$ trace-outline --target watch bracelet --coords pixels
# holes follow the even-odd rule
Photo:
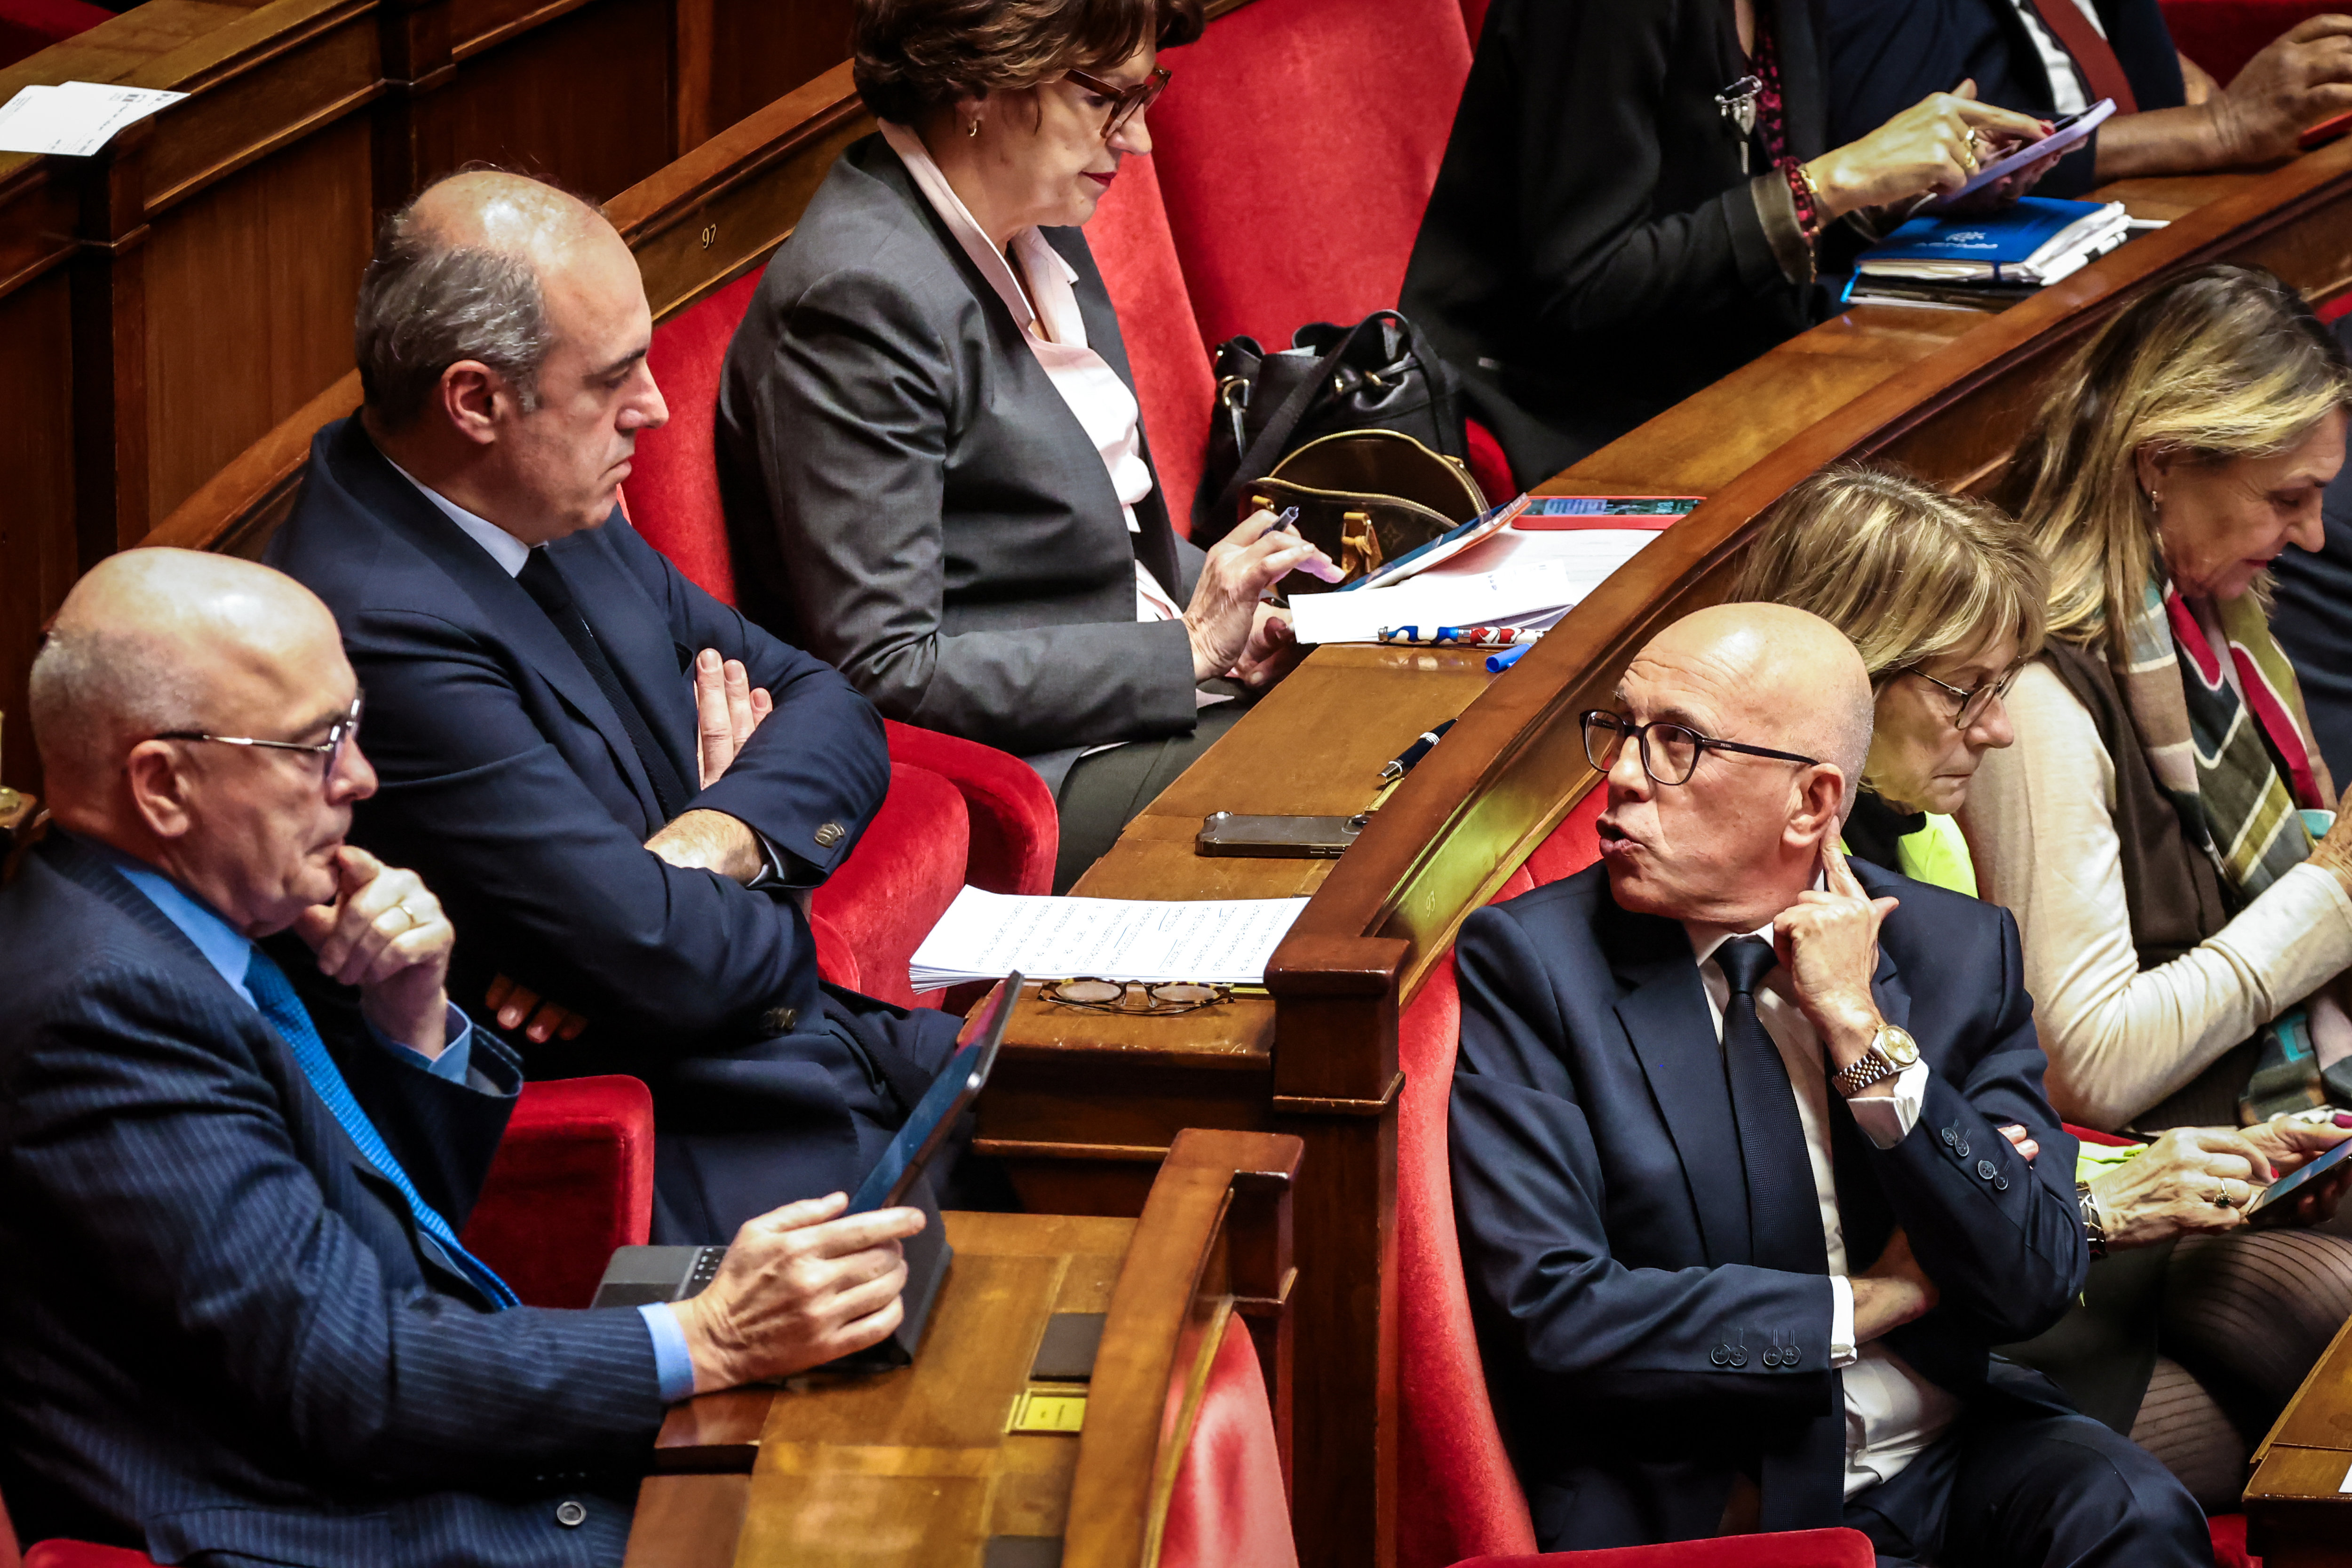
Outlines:
[[[2076,1185],[2079,1210],[2090,1258],[2095,1261],[2105,1258],[2110,1251],[2104,1215],[2089,1184],[2078,1182]]]

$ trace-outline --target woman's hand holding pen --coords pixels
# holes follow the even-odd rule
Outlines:
[[[1831,151],[1805,166],[1820,195],[1820,215],[1824,222],[1856,210],[1931,194],[1943,195],[1959,189],[1988,161],[2012,147],[2047,136],[2050,127],[2032,117],[1977,101],[1973,79],[1948,93],[1935,93],[1860,140]],[[2022,173],[2004,184],[2018,185]]]
[[[1231,535],[1210,549],[1183,621],[1192,644],[1195,682],[1225,675],[1248,659],[1250,674],[1276,656],[1276,635],[1261,624],[1261,597],[1292,570],[1305,570],[1327,581],[1338,581],[1340,572],[1318,548],[1277,525],[1279,521],[1271,510],[1260,510],[1243,521]]]

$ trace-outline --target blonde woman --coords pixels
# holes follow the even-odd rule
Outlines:
[[[1964,818],[1988,893],[2018,914],[2057,1107],[2074,1121],[2107,1130],[2241,1120],[2331,1099],[2323,1068],[2352,1043],[2341,1012],[2320,992],[2352,963],[2352,826],[2325,826],[2336,795],[2305,720],[2296,678],[2271,636],[2261,588],[2268,563],[2291,544],[2319,544],[2321,493],[2343,462],[2352,377],[2340,348],[2293,290],[2259,270],[2209,267],[2167,283],[2122,314],[2062,373],[2005,479],[2000,499],[2032,531],[2051,570],[2047,654],[2021,673],[2009,699],[2019,745],[1986,768]],[[2303,1007],[2284,1036],[2263,1026]]]
[[[1763,521],[1733,596],[1789,604],[1827,618],[1856,643],[1875,689],[1874,731],[1845,839],[1851,853],[1939,886],[1977,893],[1970,849],[1951,818],[1969,803],[1979,771],[2018,739],[2004,698],[2043,646],[2049,574],[2028,531],[1992,505],[1945,494],[1903,474],[1848,466],[1822,472],[1793,489]],[[2165,1288],[2163,1244],[2183,1235],[2238,1230],[2243,1212],[2209,1202],[2210,1193],[2270,1179],[2348,1135],[2337,1127],[2284,1119],[2251,1128],[2179,1128],[2146,1145],[2083,1148],[2076,1174],[2094,1253],[2137,1253],[2094,1267],[2086,1306],[2042,1339],[2011,1352],[2053,1374],[2084,1409],[2152,1449],[2203,1503],[2227,1500],[2242,1484],[2246,1445],[2182,1362],[2158,1353],[2158,1293]],[[2217,1363],[2201,1342],[2226,1325],[2243,1282],[2309,1239],[2272,1235],[2231,1237],[2235,1264],[2187,1284],[2168,1350],[2204,1367]],[[2325,1218],[2333,1193],[2305,1202],[2304,1218]],[[2290,1353],[2315,1358],[2325,1336]],[[2336,1310],[2332,1296],[2310,1315]]]
[[[1961,813],[1984,893],[2017,914],[2054,1105],[2077,1124],[2147,1131],[2347,1102],[2343,1057],[2352,1034],[2329,991],[2352,960],[2352,825],[2328,827],[2334,790],[2310,734],[2294,674],[2270,635],[2262,591],[2267,564],[2288,546],[2319,542],[2321,491],[2342,465],[2352,380],[2341,350],[2293,290],[2261,271],[2215,266],[2170,279],[2119,315],[2058,374],[1997,496],[2030,529],[2050,569],[2046,650],[2021,672],[2007,699],[2017,743],[1989,757]],[[2165,1334],[2202,1346],[2200,1371],[2245,1436],[2258,1437],[2352,1306],[2352,1242],[2324,1230],[2184,1240],[2170,1258],[2163,1296]],[[2215,1183],[2209,1202],[2233,1212],[2248,1200],[2250,1183]]]

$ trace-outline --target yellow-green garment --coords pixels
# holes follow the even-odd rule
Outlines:
[[[1898,871],[1912,879],[1978,898],[1979,892],[1969,847],[1954,817],[1930,813],[1925,815],[1925,826],[1897,841]],[[2146,1145],[2102,1145],[2084,1142],[2078,1145],[2076,1173],[2078,1183],[2089,1183],[2108,1169],[2138,1155]]]

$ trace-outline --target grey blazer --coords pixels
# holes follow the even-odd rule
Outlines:
[[[915,186],[904,164],[877,134],[847,148],[770,265],[728,352],[718,406],[715,442],[742,607],[778,636],[833,663],[887,715],[1024,754],[1191,731],[1196,713],[1191,649],[1181,622],[1137,623],[1132,561],[1139,558],[1181,605],[1198,578],[1202,552],[1174,534],[1158,486],[1135,510],[1143,531],[1132,536],[1099,455],[1024,342],[1010,312]],[[1071,266],[1090,345],[1132,386],[1116,316],[1081,233],[1063,227],[1046,237]]]

